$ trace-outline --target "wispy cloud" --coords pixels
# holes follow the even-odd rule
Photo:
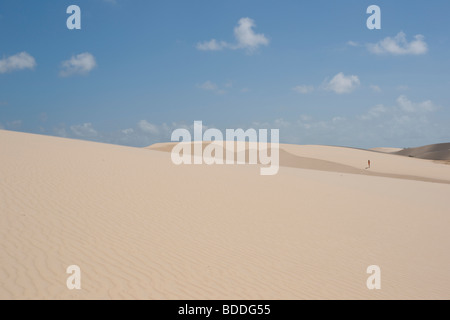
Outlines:
[[[264,129],[283,128],[283,142],[289,143],[312,144],[329,144],[332,140],[334,144],[358,147],[393,146],[393,142],[402,146],[413,146],[429,144],[443,139],[450,134],[450,130],[447,124],[441,125],[433,121],[431,116],[441,108],[428,100],[421,102],[412,101],[405,96],[399,96],[390,106],[381,104],[373,106],[360,114],[352,116],[336,115],[323,119],[316,119],[309,115],[304,114],[295,119],[289,119],[277,118],[268,122],[250,122],[247,128]],[[179,123],[152,123],[146,120],[137,121],[136,126],[111,132],[104,132],[98,131],[89,123],[73,126],[68,131],[63,124],[54,129],[54,133],[59,136],[132,146],[144,147],[154,143],[170,141],[171,133],[178,128],[183,128],[192,131],[194,125]],[[245,128],[244,123],[239,126]]]
[[[431,100],[427,100],[422,102],[414,102],[409,99],[404,95],[400,95],[396,100],[396,104],[391,107],[386,107],[382,104],[374,106],[366,113],[357,117],[363,121],[372,120],[385,116],[391,119],[410,119],[410,120],[415,118],[419,119],[423,119],[423,115],[437,111],[440,108],[434,104]]]
[[[397,100],[397,104],[402,111],[409,113],[427,113],[431,112],[436,111],[438,107],[434,105],[432,101],[430,100],[425,101],[417,103],[415,103],[408,99],[405,95],[401,95]]]
[[[196,47],[198,50],[207,51],[218,51],[223,50],[223,49],[228,47],[228,43],[227,43],[224,41],[218,41],[215,39],[211,39],[213,40],[202,42],[197,44]]]
[[[382,40],[377,43],[368,44],[367,47],[371,53],[380,55],[384,54],[399,55],[422,55],[428,53],[428,46],[423,35],[416,35],[412,41],[408,42],[406,36],[405,32],[400,32],[394,37],[388,37]]]
[[[367,113],[360,116],[358,117],[362,120],[369,120],[373,119],[378,118],[382,115],[389,111],[388,110],[384,105],[380,104],[381,105],[375,105],[377,106],[371,108]]]
[[[152,123],[144,119],[137,122],[135,126],[124,129],[113,131],[100,131],[96,129],[92,123],[88,123],[73,125],[67,128],[65,124],[60,124],[51,130],[54,135],[67,138],[71,138],[116,144],[139,147],[144,147],[159,142],[165,142],[170,141],[171,133],[178,128],[184,128],[188,130],[193,130],[193,125],[186,125],[182,123],[178,123],[174,122],[169,124],[165,123],[159,124]]]
[[[134,133],[134,129],[130,128],[126,129],[121,130],[122,133],[126,135],[129,135]]]
[[[370,85],[370,89],[375,92],[377,93],[381,93],[382,92],[381,88],[377,85]]]
[[[229,82],[226,82],[224,86],[226,87],[224,88],[232,88],[233,86],[233,82],[231,81],[227,81]]]
[[[336,75],[330,80],[330,78],[326,78],[321,85],[316,86],[310,85],[299,85],[292,88],[292,90],[298,93],[303,94],[309,94],[315,91],[332,91],[338,94],[347,94],[353,92],[360,84],[359,76],[353,75],[346,76],[342,71]],[[372,90],[382,90],[377,86],[371,86]]]
[[[213,91],[217,90],[217,85],[208,80],[208,81],[205,82],[196,86],[199,88],[208,91]]]
[[[153,135],[158,135],[160,132],[157,126],[151,123],[150,123],[146,120],[140,120],[138,124],[138,128],[142,131],[146,133],[149,133]]]
[[[15,120],[13,121],[7,122],[6,126],[8,129],[12,129],[14,130],[19,129],[22,125],[22,120]]]
[[[12,56],[7,57],[0,60],[0,74],[16,71],[17,70],[32,69],[36,66],[36,62],[34,58],[29,54],[25,52],[21,52]]]
[[[332,78],[329,82],[325,84],[325,89],[331,91],[332,91],[338,94],[345,94],[353,92],[360,84],[360,80],[359,80],[358,76],[354,75],[347,76],[343,73],[341,72]]]
[[[294,87],[292,90],[299,93],[303,94],[307,94],[313,92],[315,90],[314,86],[304,85],[301,85]]]
[[[74,135],[81,138],[93,138],[98,136],[98,132],[94,129],[92,124],[90,123],[83,123],[85,124],[78,125],[74,125],[70,127],[71,130]]]
[[[222,89],[220,89],[218,85],[208,80],[208,81],[205,82],[201,84],[196,84],[197,88],[207,91],[209,91],[213,92],[217,94],[225,94],[226,92],[226,90]],[[232,83],[230,87],[230,83],[225,84],[225,87],[230,88],[232,87]]]
[[[338,115],[325,119],[315,119],[311,116],[303,115],[297,119],[279,119],[265,123],[253,123],[251,127],[262,128],[283,128],[283,141],[287,143],[312,144],[329,144],[331,140],[336,145],[356,146],[360,147],[393,146],[402,147],[424,145],[439,141],[449,136],[450,130],[448,126],[433,122],[431,115],[440,108],[431,101],[418,102],[410,101],[406,96],[400,96],[391,106],[377,105],[369,109],[364,113],[350,117],[346,117]]]
[[[67,132],[65,124],[62,123],[54,127],[53,128],[53,134],[60,137],[64,137],[64,138],[68,137],[68,132]]]
[[[357,42],[353,41],[348,41],[347,44],[349,46],[354,47],[358,47],[361,45]]]
[[[219,51],[225,49],[233,49],[231,50],[243,49],[247,51],[247,53],[252,53],[261,46],[265,46],[269,45],[269,39],[263,34],[259,34],[254,31],[256,25],[253,19],[246,17],[247,18],[242,18],[238,21],[238,25],[234,29],[235,43],[229,43],[225,41],[219,41],[215,39],[198,43],[195,47],[199,50],[206,51]]]
[[[62,62],[60,74],[63,77],[68,77],[74,75],[86,75],[90,73],[97,65],[95,58],[92,54],[87,52],[83,53],[71,57],[71,59]]]

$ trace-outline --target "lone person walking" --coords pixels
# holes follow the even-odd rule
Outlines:
[[[370,170],[371,166],[371,162],[372,161],[368,160],[368,167]]]

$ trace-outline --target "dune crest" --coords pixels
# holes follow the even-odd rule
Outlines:
[[[374,151],[341,147],[323,146],[302,146],[296,145],[280,144],[280,165],[286,167],[353,174],[357,174],[429,182],[450,184],[450,172],[448,168],[444,168],[431,162],[414,159],[406,159],[390,153],[387,154]],[[146,149],[166,152],[171,152],[176,143],[159,143],[148,147]],[[248,160],[248,149],[258,149],[257,143],[252,143],[246,142],[247,160]],[[203,149],[212,142],[202,142]],[[368,170],[368,160],[371,160],[373,166]]]

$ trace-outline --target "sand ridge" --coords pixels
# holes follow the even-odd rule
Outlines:
[[[324,171],[387,177],[401,179],[450,184],[450,171],[446,168],[440,167],[428,161],[423,161],[415,159],[408,159],[400,158],[395,155],[386,154],[371,150],[326,146],[304,146],[280,144],[280,166]],[[160,143],[147,147],[147,149],[165,152],[171,152],[176,143]],[[249,149],[258,150],[258,144],[246,142],[245,147],[247,153],[246,156],[247,163],[249,158],[248,153]],[[203,149],[212,142],[203,141],[202,144]],[[372,167],[368,169],[368,160],[371,160]],[[221,142],[225,151],[225,143]],[[193,146],[190,151],[193,153]]]

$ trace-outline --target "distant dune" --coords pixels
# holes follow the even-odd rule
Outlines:
[[[450,166],[425,160],[372,151],[337,147],[282,145],[280,151],[281,168],[277,176],[260,176],[259,165],[173,165],[170,159],[171,144],[160,144],[147,149],[133,148],[0,130],[0,299],[450,299],[450,214]],[[66,267],[78,264],[82,273],[82,290],[68,291]],[[382,290],[367,290],[367,266],[380,265]],[[368,159],[373,165],[367,169]]]
[[[450,184],[450,175],[446,175],[442,176],[441,170],[432,163],[428,163],[421,161],[420,164],[424,169],[420,171],[416,170],[417,166],[417,160],[413,159],[396,158],[385,154],[368,150],[349,148],[325,146],[302,146],[296,145],[280,144],[280,165],[286,167],[324,171],[386,177],[422,181],[445,183]],[[147,147],[147,149],[167,152],[171,152],[176,143],[160,143]],[[250,149],[256,149],[256,144],[246,142],[246,152]],[[203,142],[203,150],[212,142]],[[368,160],[371,160],[372,167],[368,171]],[[190,151],[193,153],[193,146]],[[248,162],[248,153],[246,158]]]
[[[442,144],[437,144],[420,147],[416,148],[412,148],[404,149],[394,153],[400,155],[417,158],[423,159],[434,160],[439,160],[450,161],[450,143],[444,143]]]
[[[392,148],[384,147],[381,147],[377,148],[373,148],[369,150],[374,151],[386,153],[393,153],[398,152],[404,149],[398,148]]]

